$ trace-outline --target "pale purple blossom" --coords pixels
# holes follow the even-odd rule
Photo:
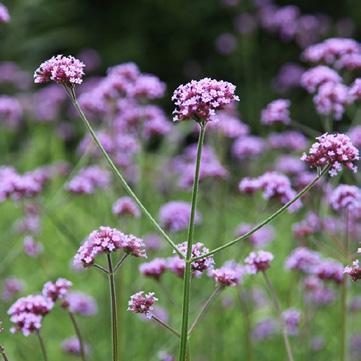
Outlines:
[[[61,300],[65,298],[69,290],[72,286],[72,282],[66,279],[62,278],[58,278],[54,283],[50,281],[44,284],[42,292],[43,296],[49,298],[54,302],[55,302],[60,299]]]
[[[216,111],[222,108],[233,101],[237,101],[240,99],[235,94],[235,86],[229,82],[213,80],[209,78],[205,78],[198,81],[193,80],[185,85],[180,85],[175,91],[172,97],[176,108],[173,113],[175,122],[176,121],[188,120],[193,119],[197,121],[203,121],[207,122],[216,118]]]
[[[235,35],[231,33],[222,33],[216,38],[215,45],[218,52],[223,55],[227,55],[232,53],[235,49],[237,45],[237,39]]]
[[[153,292],[146,293],[143,291],[141,291],[137,293],[133,295],[132,295],[128,303],[128,311],[135,313],[143,314],[149,319],[153,318],[152,317],[152,312],[154,303],[158,300]]]
[[[0,3],[0,23],[9,23],[11,18],[7,8],[6,8],[4,4]]]
[[[6,302],[11,300],[13,297],[19,293],[23,292],[24,286],[24,282],[20,279],[16,277],[9,277],[4,280],[2,295],[2,300]]]
[[[319,253],[315,251],[309,249],[305,247],[299,247],[294,249],[291,253],[287,258],[285,262],[285,268],[288,270],[296,270],[308,274],[312,274],[315,270],[316,266],[318,266],[321,261],[321,258]]]
[[[255,136],[249,135],[245,135],[247,136],[242,136],[235,140],[232,146],[232,153],[235,158],[241,161],[243,160],[255,158],[259,156],[264,152],[265,148],[265,144],[262,138]]]
[[[19,101],[14,97],[8,96],[2,95],[4,96],[0,96],[0,124],[2,124],[9,128],[16,128],[20,123],[21,118],[23,110],[21,105]]]
[[[336,211],[341,211],[345,210],[350,211],[361,208],[361,189],[354,185],[340,184],[333,190],[329,197],[329,202],[332,208]]]
[[[319,65],[308,70],[304,72],[301,78],[300,83],[309,93],[314,93],[322,85],[326,83],[332,83],[337,84],[341,83],[342,79],[340,75],[334,70],[329,67],[323,65]]]
[[[142,215],[139,208],[137,204],[130,197],[126,196],[125,196],[120,198],[113,204],[112,211],[114,215],[120,216],[127,215],[131,217],[138,218]]]
[[[292,228],[293,234],[296,239],[303,240],[307,238],[309,236],[321,231],[322,227],[322,221],[315,213],[311,212],[309,212],[302,221],[301,221],[297,223],[293,224]],[[312,177],[313,179],[313,174]]]
[[[221,111],[217,113],[217,118],[214,122],[210,122],[207,126],[207,131],[211,131],[213,130],[218,132],[228,138],[234,139],[243,136],[247,135],[249,132],[249,127],[238,118],[237,116],[226,111]]]
[[[274,82],[274,87],[276,91],[280,93],[284,93],[289,90],[299,87],[300,83],[301,77],[304,71],[303,67],[297,64],[293,63],[285,63],[280,69]]]
[[[159,213],[159,218],[161,223],[164,228],[172,232],[178,232],[187,229],[189,222],[191,210],[191,206],[190,203],[182,201],[172,201],[165,204],[160,208]],[[195,220],[195,224],[199,224],[201,222],[201,218],[200,214],[196,211]]]
[[[83,80],[84,70],[85,65],[79,60],[71,56],[57,55],[46,61],[42,63],[39,67],[34,73],[34,83],[46,83],[50,81],[54,81],[59,84],[69,87],[71,87],[77,84],[81,84]]]
[[[210,274],[212,278],[216,281],[216,283],[222,287],[234,287],[238,285],[242,281],[243,275],[246,273],[245,268],[235,262],[227,261],[222,267],[217,269],[213,269]]]
[[[277,99],[268,104],[266,108],[262,110],[261,117],[261,123],[266,125],[279,124],[283,124],[288,125],[291,121],[290,114],[290,110],[289,110],[291,103],[288,99]]]
[[[245,264],[249,266],[249,273],[256,273],[262,271],[266,271],[269,267],[270,269],[270,263],[273,259],[274,257],[272,253],[266,251],[260,250],[255,252],[251,252],[244,260]]]
[[[269,147],[273,149],[281,149],[289,151],[304,151],[307,146],[308,142],[307,138],[299,131],[284,131],[286,132],[274,133],[270,133],[267,140]]]
[[[352,143],[357,149],[361,149],[361,125],[357,125],[349,129],[348,135]]]
[[[269,338],[278,333],[278,327],[277,322],[275,319],[271,318],[267,318],[257,322],[252,331],[252,339],[255,341],[261,341]]]
[[[31,236],[27,236],[24,238],[23,247],[24,251],[28,256],[32,257],[36,257],[43,253],[44,252],[44,248],[43,244],[37,241]]]
[[[151,261],[146,263],[142,263],[139,267],[139,270],[144,276],[153,278],[157,280],[159,282],[160,278],[166,270],[167,268],[167,262],[165,259],[161,258],[156,258]]]
[[[252,246],[257,247],[264,247],[269,244],[273,241],[275,237],[275,233],[274,228],[270,225],[266,225],[254,233],[246,239]],[[235,234],[238,238],[239,237],[251,231],[254,226],[255,225],[247,224],[241,224],[237,226]]]
[[[350,87],[349,90],[349,96],[351,99],[358,100],[358,101],[361,100],[361,78],[357,78]],[[361,69],[361,66],[360,67]]]
[[[75,356],[80,356],[81,354],[81,347],[80,342],[78,338],[74,336],[66,339],[62,341],[61,346],[62,351],[67,354]],[[85,355],[89,355],[91,350],[89,345],[87,344],[83,344],[84,350]]]
[[[141,74],[136,80],[134,86],[132,90],[132,95],[136,97],[148,99],[152,100],[160,98],[164,96],[166,90],[166,86],[157,76],[150,74]]]
[[[314,272],[321,280],[328,281],[332,281],[338,284],[342,283],[342,282],[344,278],[343,274],[344,269],[342,265],[338,262],[334,260],[330,259],[325,259],[327,260],[323,260],[315,267]]]
[[[301,173],[305,171],[305,165],[298,157],[290,155],[281,155],[277,160],[275,166],[276,171],[281,173],[293,175],[296,177]]]
[[[292,336],[296,336],[297,335],[299,331],[299,327],[301,319],[301,315],[300,311],[296,309],[291,308],[286,310],[282,313],[282,317],[287,329],[288,334]]]
[[[321,136],[316,138],[317,142],[312,145],[308,155],[305,152],[301,159],[310,165],[311,168],[317,168],[329,165],[331,167],[329,172],[331,176],[334,176],[342,170],[343,165],[355,172],[357,171],[357,165],[356,163],[359,159],[359,152],[353,145],[349,137],[343,134],[328,134],[326,133]]]
[[[67,307],[71,313],[78,314],[82,316],[92,316],[96,314],[98,309],[97,304],[94,298],[84,293],[80,292],[76,292],[72,291],[67,293],[65,300],[63,302],[63,307]]]

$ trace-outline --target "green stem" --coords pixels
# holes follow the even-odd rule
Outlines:
[[[69,311],[69,315],[75,331],[80,347],[80,354],[82,361],[86,361],[86,358],[84,345],[81,333],[74,314],[73,313]]]
[[[340,348],[340,361],[347,361],[347,293],[348,279],[344,276],[341,288],[341,334],[340,343],[341,341]],[[348,212],[346,209],[345,222],[345,259],[348,260],[349,240],[349,221]]]
[[[2,356],[4,361],[9,361],[9,360],[5,352],[5,350],[3,346],[0,346],[0,353]]]
[[[195,176],[193,185],[191,207],[191,213],[189,223],[187,241],[187,253],[185,263],[185,267],[183,287],[183,294],[182,317],[181,337],[178,361],[185,361],[187,357],[188,343],[188,331],[189,313],[190,293],[191,273],[193,235],[194,231],[194,223],[196,210],[198,190],[199,180],[199,176],[201,160],[202,150],[205,134],[206,125],[204,123],[200,123],[200,131],[198,140],[196,164],[195,167]]]
[[[271,215],[248,232],[241,236],[213,250],[208,253],[198,257],[193,258],[192,261],[196,261],[200,259],[208,257],[225,249],[233,245],[238,242],[243,240],[249,237],[261,228],[272,221],[275,218],[286,210],[295,202],[311,189],[325,173],[329,170],[330,166],[326,166],[314,179],[311,183],[310,183],[291,200]]]
[[[119,260],[114,268],[114,273],[116,273],[120,267],[121,267],[123,263],[129,255],[128,253],[125,253]]]
[[[129,185],[116,166],[102,145],[95,132],[91,125],[87,119],[78,102],[73,88],[66,90],[69,95],[72,102],[75,108],[79,114],[86,127],[90,133],[94,141],[98,147],[114,173],[121,183],[125,190],[134,200],[141,209],[143,213],[150,221],[153,225],[180,257],[185,258],[184,256],[178,249],[172,240],[153,217],[140,200]]]
[[[271,296],[272,301],[276,311],[282,330],[283,338],[287,354],[288,360],[289,361],[294,361],[294,360],[291,347],[289,340],[287,329],[287,327],[284,322],[282,316],[282,314],[280,304],[275,291],[269,278],[266,272],[267,271],[262,271],[268,290]]]
[[[223,287],[219,286],[211,293],[211,294],[204,303],[201,308],[192,325],[191,326],[188,334],[190,336],[200,321],[204,316],[208,309],[211,304],[215,299],[221,292],[223,289]]]
[[[93,266],[103,272],[108,275],[109,271],[108,273],[108,270],[103,267],[102,266],[95,263],[94,262]]]
[[[178,337],[180,337],[180,333],[174,329],[169,325],[165,322],[160,319],[154,315],[152,313],[152,319],[156,322],[161,326],[163,327]]]
[[[114,273],[111,255],[107,253],[108,269],[108,276],[110,292],[111,308],[111,313],[112,335],[112,361],[118,361],[118,340],[117,317],[117,312],[116,293],[115,286]]]
[[[246,298],[246,295],[243,295],[242,292],[238,294],[240,303],[241,303],[241,309],[243,314],[244,320],[245,343],[245,345],[246,361],[252,361],[253,357],[252,348],[251,321],[250,316],[250,310],[248,306],[248,302]]]
[[[48,361],[48,358],[45,346],[44,341],[39,331],[38,330],[37,334],[39,341],[40,346],[42,354],[43,354],[44,361]]]

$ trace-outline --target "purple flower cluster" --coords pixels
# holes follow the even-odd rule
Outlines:
[[[338,284],[342,283],[344,277],[343,276],[344,267],[338,262],[334,260],[330,259],[326,259],[321,262],[315,267],[314,272],[321,280],[328,281],[332,281]]]
[[[7,8],[1,2],[0,5],[0,23],[8,23],[10,20],[11,19]]]
[[[344,269],[344,273],[348,275],[352,278],[353,281],[357,281],[361,279],[361,269],[360,265],[359,260],[354,260],[351,266],[346,266]]]
[[[24,284],[23,281],[15,277],[9,277],[4,280],[4,282],[2,294],[2,300],[6,302],[11,300],[15,295],[22,292],[24,288]]]
[[[217,269],[213,269],[210,274],[212,278],[216,281],[217,284],[223,287],[234,287],[240,284],[242,280],[243,276],[246,272],[245,268],[236,263],[237,262],[227,261],[222,267]]]
[[[65,339],[61,344],[61,348],[64,353],[75,356],[80,356],[81,354],[81,346],[78,338],[76,337],[72,337]],[[86,355],[89,355],[91,350],[89,345],[85,343],[84,347],[84,351]]]
[[[2,95],[4,96],[0,96],[0,122],[9,128],[13,129],[17,127],[20,123],[23,111],[22,107],[19,101],[15,97]]]
[[[150,292],[146,294],[144,291],[141,291],[137,293],[131,296],[131,297],[128,304],[128,311],[135,313],[143,314],[149,319],[153,318],[152,317],[152,312],[154,303],[158,300],[153,292]]]
[[[306,137],[300,132],[296,131],[284,131],[286,132],[274,133],[270,133],[267,140],[268,144],[271,149],[281,149],[289,151],[304,151],[307,146],[308,142]]]
[[[355,172],[357,171],[357,167],[356,163],[359,159],[359,152],[353,145],[349,137],[343,134],[328,134],[326,133],[321,136],[316,138],[317,142],[312,145],[308,155],[305,153],[301,159],[307,163],[313,168],[323,167],[327,165],[331,166],[329,173],[333,177],[342,170],[343,165]]]
[[[41,323],[44,316],[50,312],[54,305],[52,300],[41,295],[31,295],[19,299],[9,308],[8,313],[10,316],[10,321],[16,325],[10,330],[15,333],[20,331],[26,336],[27,336],[34,332],[38,331],[41,327]]]
[[[65,298],[67,294],[69,289],[72,287],[72,283],[68,280],[63,278],[60,278],[53,282],[50,281],[44,284],[42,292],[43,296],[50,299],[54,302],[55,302],[60,299],[61,300]]]
[[[66,185],[66,190],[72,193],[81,194],[90,194],[94,193],[98,189],[103,189],[109,186],[111,180],[111,176],[109,172],[102,169],[98,166],[90,166],[80,170],[78,174]]]
[[[124,251],[137,257],[142,257],[146,258],[146,254],[144,246],[144,242],[140,239],[132,235],[127,235],[114,228],[102,226],[97,230],[93,231],[79,249],[74,258],[74,265],[87,267],[93,264],[97,255],[103,253],[109,253],[114,252],[119,249],[123,249]]]
[[[275,198],[280,200],[283,205],[290,201],[296,196],[296,192],[292,188],[291,183],[287,176],[279,173],[273,172],[266,172],[265,174],[259,177],[255,178],[245,178],[240,182],[239,186],[239,190],[244,193],[254,193],[255,191],[262,190],[265,199],[270,199]],[[288,211],[294,211],[299,209],[302,205],[301,201],[298,200],[290,206]]]
[[[209,271],[213,269],[214,265],[214,261],[213,256],[208,256],[192,262],[191,267],[193,272],[197,275],[205,271],[209,270]],[[203,256],[209,252],[208,248],[204,246],[204,244],[200,242],[196,242],[196,243],[192,245],[192,248],[191,257],[194,258],[198,257]],[[177,247],[182,254],[186,255],[187,253],[187,242],[184,242],[179,244],[178,243]]]
[[[357,149],[361,149],[361,125],[359,125],[349,129],[348,135],[352,143]]]
[[[304,71],[303,67],[297,64],[293,63],[285,63],[280,69],[274,82],[274,89],[278,92],[283,94],[289,90],[296,88],[300,85],[301,77]]]
[[[167,269],[167,263],[165,259],[160,258],[156,258],[151,261],[140,265],[139,270],[144,276],[153,278],[159,281],[162,275]]]
[[[300,321],[301,321],[301,314],[299,310],[295,309],[291,308],[293,309],[289,309],[285,310],[282,314],[282,317],[287,329],[288,334],[292,336],[296,336],[298,334]]]
[[[31,236],[26,236],[24,239],[23,245],[24,251],[29,257],[36,257],[44,252],[44,247],[42,243],[38,242]]]
[[[214,130],[220,133],[224,136],[228,138],[233,139],[241,137],[247,135],[249,132],[249,127],[239,119],[236,115],[231,112],[225,110],[217,112],[217,118],[214,122],[210,122],[207,126],[207,130],[210,131]]]
[[[78,314],[82,316],[91,316],[97,314],[97,304],[94,298],[86,294],[79,292],[68,292],[64,301],[63,302],[63,307],[66,307],[71,313]]]
[[[68,87],[72,87],[76,84],[81,84],[83,80],[84,70],[85,65],[79,60],[71,56],[57,55],[46,61],[42,63],[39,67],[34,73],[34,83],[46,83],[50,81],[53,81],[57,83]]]
[[[296,270],[308,274],[314,273],[315,268],[321,261],[321,257],[319,253],[311,250],[305,247],[299,247],[294,249],[288,257],[285,262],[285,268],[288,270]]]
[[[130,197],[126,196],[118,199],[114,204],[112,208],[113,215],[114,214],[118,216],[128,216],[136,218],[140,218],[141,214],[140,210],[136,203]]]
[[[356,186],[351,185],[341,184],[334,189],[331,194],[329,198],[329,202],[332,208],[337,211],[341,211],[346,210],[351,212],[356,209],[356,210],[361,208],[361,190]]]
[[[191,206],[190,203],[181,201],[173,201],[163,205],[159,211],[159,218],[162,225],[165,229],[174,232],[178,232],[187,229],[189,222],[191,210]],[[198,212],[196,212],[195,219],[195,224],[199,224],[201,221],[201,217]]]
[[[303,240],[307,238],[309,236],[321,231],[322,227],[322,221],[315,213],[311,212],[309,212],[303,220],[297,223],[295,223],[292,227],[293,234],[295,238],[299,240]]]
[[[289,107],[290,109],[291,102],[286,99],[277,99],[268,104],[266,108],[262,110],[261,117],[261,123],[266,125],[279,124],[286,124],[284,125],[290,124],[291,121]]]
[[[310,93],[314,93],[322,85],[326,83],[339,84],[342,80],[341,76],[334,70],[328,67],[323,65],[319,65],[308,70],[304,72],[301,78],[300,82],[303,88],[304,88]]]
[[[275,234],[274,228],[270,225],[266,225],[251,235],[247,240],[252,246],[257,247],[264,247],[273,241]],[[238,224],[235,234],[238,238],[239,237],[249,232],[254,226],[255,225],[247,224],[240,224],[239,226]]]
[[[349,89],[349,97],[353,100],[361,100],[361,78],[357,78],[354,82]],[[360,63],[360,67],[361,69],[361,65]]]
[[[239,99],[235,94],[235,86],[229,82],[213,80],[209,78],[205,78],[198,81],[194,80],[184,85],[180,85],[174,92],[172,99],[174,101],[176,108],[173,113],[175,121],[180,121],[193,119],[196,121],[203,121],[207,122],[216,118],[216,110],[222,109],[225,106],[233,101],[238,101]]]
[[[246,257],[244,261],[247,266],[249,266],[248,271],[250,273],[256,273],[262,271],[264,271],[270,268],[270,263],[274,258],[273,254],[269,252],[261,250],[254,252],[252,252]]]
[[[245,135],[247,136],[242,136],[237,139],[233,144],[232,149],[232,153],[235,158],[241,161],[248,159],[252,159],[258,157],[264,152],[265,148],[265,143],[262,138],[255,136],[249,135]]]

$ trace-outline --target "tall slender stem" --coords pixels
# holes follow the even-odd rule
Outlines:
[[[344,276],[341,288],[341,334],[340,343],[341,341],[340,348],[340,361],[347,361],[347,297],[348,279]],[[348,210],[346,210],[345,217],[345,235],[344,240],[345,258],[348,262],[349,242],[349,223]]]
[[[195,174],[192,193],[191,212],[189,223],[187,241],[187,253],[185,263],[185,267],[183,287],[183,295],[182,316],[181,337],[178,361],[185,361],[187,357],[188,343],[188,330],[189,314],[190,292],[190,286],[192,273],[191,271],[192,245],[193,241],[194,225],[197,201],[199,178],[201,160],[202,150],[205,134],[206,125],[202,122],[200,125],[200,131],[198,140],[196,164],[195,167]]]
[[[86,361],[86,358],[84,345],[80,329],[76,320],[75,315],[71,312],[69,310],[69,315],[75,331],[79,343],[80,349],[80,354],[82,361]]]
[[[195,328],[198,324],[207,311],[212,302],[214,301],[216,297],[220,294],[224,287],[218,286],[211,294],[204,303],[201,308],[199,312],[191,326],[189,331],[189,335],[191,335]]]
[[[295,202],[299,199],[312,188],[325,173],[329,170],[330,166],[326,166],[310,183],[291,200],[271,215],[257,225],[248,232],[237,238],[205,254],[201,256],[193,258],[192,261],[195,261],[204,258],[208,257],[225,249],[233,245],[238,242],[243,240],[249,237],[257,231],[264,226],[269,223],[288,208]]]
[[[3,361],[9,361],[9,360],[5,352],[5,350],[3,346],[0,346],[0,354],[2,355],[3,359]]]
[[[245,345],[246,360],[248,361],[252,361],[253,357],[252,348],[252,342],[251,327],[250,310],[249,308],[247,299],[244,297],[247,297],[241,293],[243,292],[239,293],[238,294],[239,300],[241,304],[241,308],[243,315],[244,319]]]
[[[75,92],[73,88],[65,88],[75,108],[79,114],[86,127],[90,133],[94,141],[98,147],[114,173],[126,191],[134,200],[141,209],[144,214],[150,221],[158,231],[175,251],[180,257],[185,258],[165,231],[161,227],[158,223],[153,217],[137,196],[129,185],[116,166],[102,145],[90,123],[89,123],[77,100]]]
[[[266,271],[262,271],[268,290],[271,296],[272,301],[278,317],[280,325],[281,325],[284,342],[287,354],[288,360],[289,361],[294,361],[294,360],[291,347],[289,340],[287,329],[287,327],[284,322],[282,316],[282,314],[280,304],[275,291],[269,278]]]
[[[128,253],[125,253],[119,260],[115,266],[114,269],[114,273],[116,273],[120,267],[121,267],[123,263],[129,255]]]
[[[112,361],[118,361],[118,335],[117,314],[117,310],[116,293],[115,286],[114,273],[111,255],[107,253],[108,269],[108,275],[110,294],[111,308],[112,340]]]
[[[166,329],[178,337],[180,337],[180,333],[174,329],[169,325],[165,322],[160,319],[154,315],[152,313],[152,320],[153,320],[158,323],[158,324]]]
[[[48,358],[45,346],[44,341],[40,333],[40,331],[38,331],[37,334],[38,337],[41,350],[44,360],[44,361],[48,361]]]

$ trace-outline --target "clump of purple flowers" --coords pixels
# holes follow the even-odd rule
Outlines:
[[[67,294],[69,289],[72,287],[72,283],[68,280],[63,278],[60,278],[53,282],[50,281],[44,284],[42,292],[43,296],[50,299],[54,302],[55,302],[60,299],[61,300],[65,298]]]
[[[246,272],[244,268],[235,262],[227,261],[221,268],[215,269],[210,272],[211,276],[216,282],[216,283],[222,287],[234,287],[238,285],[242,280],[242,278],[245,273]]]
[[[127,215],[135,218],[139,218],[141,214],[139,208],[135,202],[129,197],[125,196],[118,199],[114,204],[112,208],[113,215],[114,214],[118,216]]]
[[[81,354],[81,346],[78,338],[76,337],[72,337],[65,339],[61,344],[61,348],[64,353],[75,356],[80,356]],[[88,344],[84,344],[84,351],[86,355],[89,355],[91,350],[89,345]]]
[[[178,232],[187,229],[189,222],[191,210],[191,206],[190,203],[182,201],[173,201],[168,203],[167,203],[162,206],[159,211],[159,218],[161,223],[164,228],[172,232]],[[199,213],[197,212],[195,216],[195,224],[199,224],[201,220]]]
[[[326,133],[321,136],[316,138],[317,142],[312,145],[308,155],[305,152],[301,159],[308,163],[313,168],[323,167],[329,165],[330,167],[329,175],[334,176],[342,170],[343,165],[355,172],[357,171],[357,162],[359,159],[359,152],[353,145],[349,137],[343,134],[330,134]]]
[[[291,102],[286,99],[277,99],[268,104],[266,108],[262,110],[261,117],[261,122],[266,125],[279,124],[286,124],[284,125],[290,124],[291,121],[289,107],[290,109]]]
[[[149,319],[153,318],[152,317],[152,312],[154,303],[158,300],[153,292],[150,292],[146,294],[144,291],[141,291],[137,293],[131,296],[131,297],[128,304],[128,311],[132,312],[133,313],[143,314]]]
[[[219,81],[208,78],[205,78],[198,81],[193,80],[185,85],[180,85],[174,92],[172,99],[176,107],[173,113],[175,121],[180,121],[193,119],[196,121],[203,121],[207,122],[216,118],[216,110],[222,109],[225,106],[233,101],[237,101],[240,99],[235,94],[235,86],[229,82],[223,81]]]
[[[155,259],[149,262],[141,264],[139,268],[139,270],[144,276],[153,278],[159,281],[159,280],[162,275],[167,269],[167,263],[165,259],[159,258],[155,258]]]
[[[10,20],[11,19],[7,8],[1,2],[0,5],[0,23],[8,23]]]
[[[41,64],[34,74],[34,83],[46,83],[50,81],[53,81],[57,83],[68,87],[72,87],[76,84],[81,84],[83,80],[84,70],[85,65],[79,60],[71,56],[57,55],[46,61]]]
[[[270,263],[273,259],[274,257],[272,253],[266,251],[260,250],[258,250],[260,251],[252,252],[246,257],[244,261],[247,266],[249,266],[248,271],[250,273],[256,273],[262,271],[264,271],[270,268]]]

